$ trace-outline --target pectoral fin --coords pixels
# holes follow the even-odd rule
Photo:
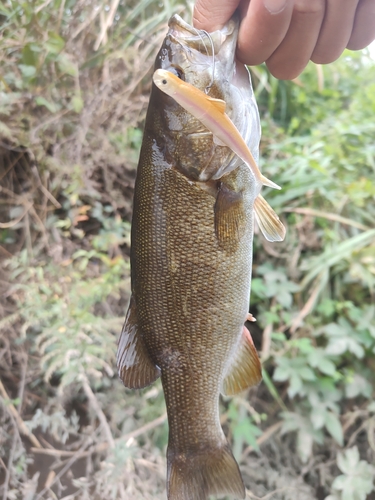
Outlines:
[[[236,191],[231,189],[225,184],[221,183],[218,192],[214,209],[215,221],[215,232],[220,245],[220,246],[229,251],[237,245],[245,229],[246,223],[246,216],[244,208],[242,193]]]
[[[286,231],[284,226],[275,212],[261,195],[258,195],[254,203],[254,210],[257,222],[260,229],[263,234],[267,240],[271,242],[278,241],[282,241],[285,237]]]
[[[249,330],[244,326],[240,344],[229,371],[224,379],[223,384],[222,393],[226,395],[234,395],[250,387],[258,384],[262,380],[261,366],[259,358],[251,337]]]
[[[130,301],[129,307],[119,341],[117,353],[117,363],[118,373],[123,382],[126,387],[134,389],[139,389],[151,384],[160,376],[160,369],[154,364],[150,358],[143,341],[140,330],[137,323],[136,306],[133,296]]]

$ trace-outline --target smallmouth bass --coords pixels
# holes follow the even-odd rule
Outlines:
[[[217,141],[212,132],[172,98],[153,85],[147,115],[135,186],[132,227],[131,266],[132,296],[119,342],[117,363],[120,377],[127,388],[142,388],[161,377],[167,408],[169,426],[167,488],[169,500],[204,500],[210,495],[230,495],[237,498],[245,498],[245,490],[239,469],[220,425],[219,408],[219,393],[233,395],[261,381],[260,362],[249,332],[244,326],[248,313],[251,273],[254,204],[260,193],[262,181],[229,147]],[[196,30],[176,15],[169,20],[169,30],[156,58],[155,70],[161,69],[174,73],[201,91],[210,87],[209,97],[225,101],[227,113],[257,161],[260,135],[259,117],[247,70],[243,65],[236,64],[234,57],[238,32],[238,21],[234,18],[222,29],[211,34],[209,41],[205,32]]]

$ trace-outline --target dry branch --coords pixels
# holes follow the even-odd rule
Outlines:
[[[27,427],[14,405],[10,401],[12,400],[7,393],[3,384],[0,379],[0,393],[4,400],[8,402],[3,405],[14,418],[17,424],[19,430],[21,434],[28,438],[35,448],[42,449],[42,446],[38,440],[35,436]]]

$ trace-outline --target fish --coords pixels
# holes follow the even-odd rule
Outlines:
[[[266,178],[260,171],[249,148],[239,132],[225,111],[226,105],[225,101],[213,98],[180,78],[176,75],[163,69],[157,69],[153,75],[153,81],[158,88],[168,95],[172,97],[183,107],[199,120],[222,144],[231,148],[244,162],[248,164],[256,178],[264,185],[276,189],[282,189],[278,185]],[[282,241],[285,237],[286,231],[284,226],[277,215],[264,198],[259,194],[254,203],[254,211],[258,225],[266,239],[271,242]],[[272,226],[268,222],[271,218],[273,222]]]
[[[169,429],[167,452],[167,500],[206,500],[209,495],[228,495],[242,500],[246,493],[240,470],[220,423],[219,402],[220,394],[231,396],[260,383],[262,377],[259,357],[245,322],[254,318],[248,313],[250,292],[254,225],[254,205],[262,187],[262,179],[229,147],[217,141],[213,133],[183,107],[153,84],[147,112],[135,184],[131,233],[131,296],[117,350],[117,365],[119,376],[126,388],[141,389],[161,378],[166,404]],[[227,114],[245,141],[257,163],[259,154],[260,120],[247,69],[234,59],[240,21],[236,15],[221,29],[209,34],[191,26],[175,14],[169,21],[169,30],[156,57],[154,71],[161,69],[172,73],[203,92],[208,89],[211,98],[225,101]],[[276,221],[271,218],[267,221],[271,231],[277,232]]]

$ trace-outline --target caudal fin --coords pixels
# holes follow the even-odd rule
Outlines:
[[[168,500],[206,500],[209,495],[228,495],[234,498],[241,499],[245,499],[245,489],[237,462],[234,458],[228,443],[224,443],[221,447],[204,450],[198,453],[175,453],[169,447],[168,452],[168,471],[167,478]]]

